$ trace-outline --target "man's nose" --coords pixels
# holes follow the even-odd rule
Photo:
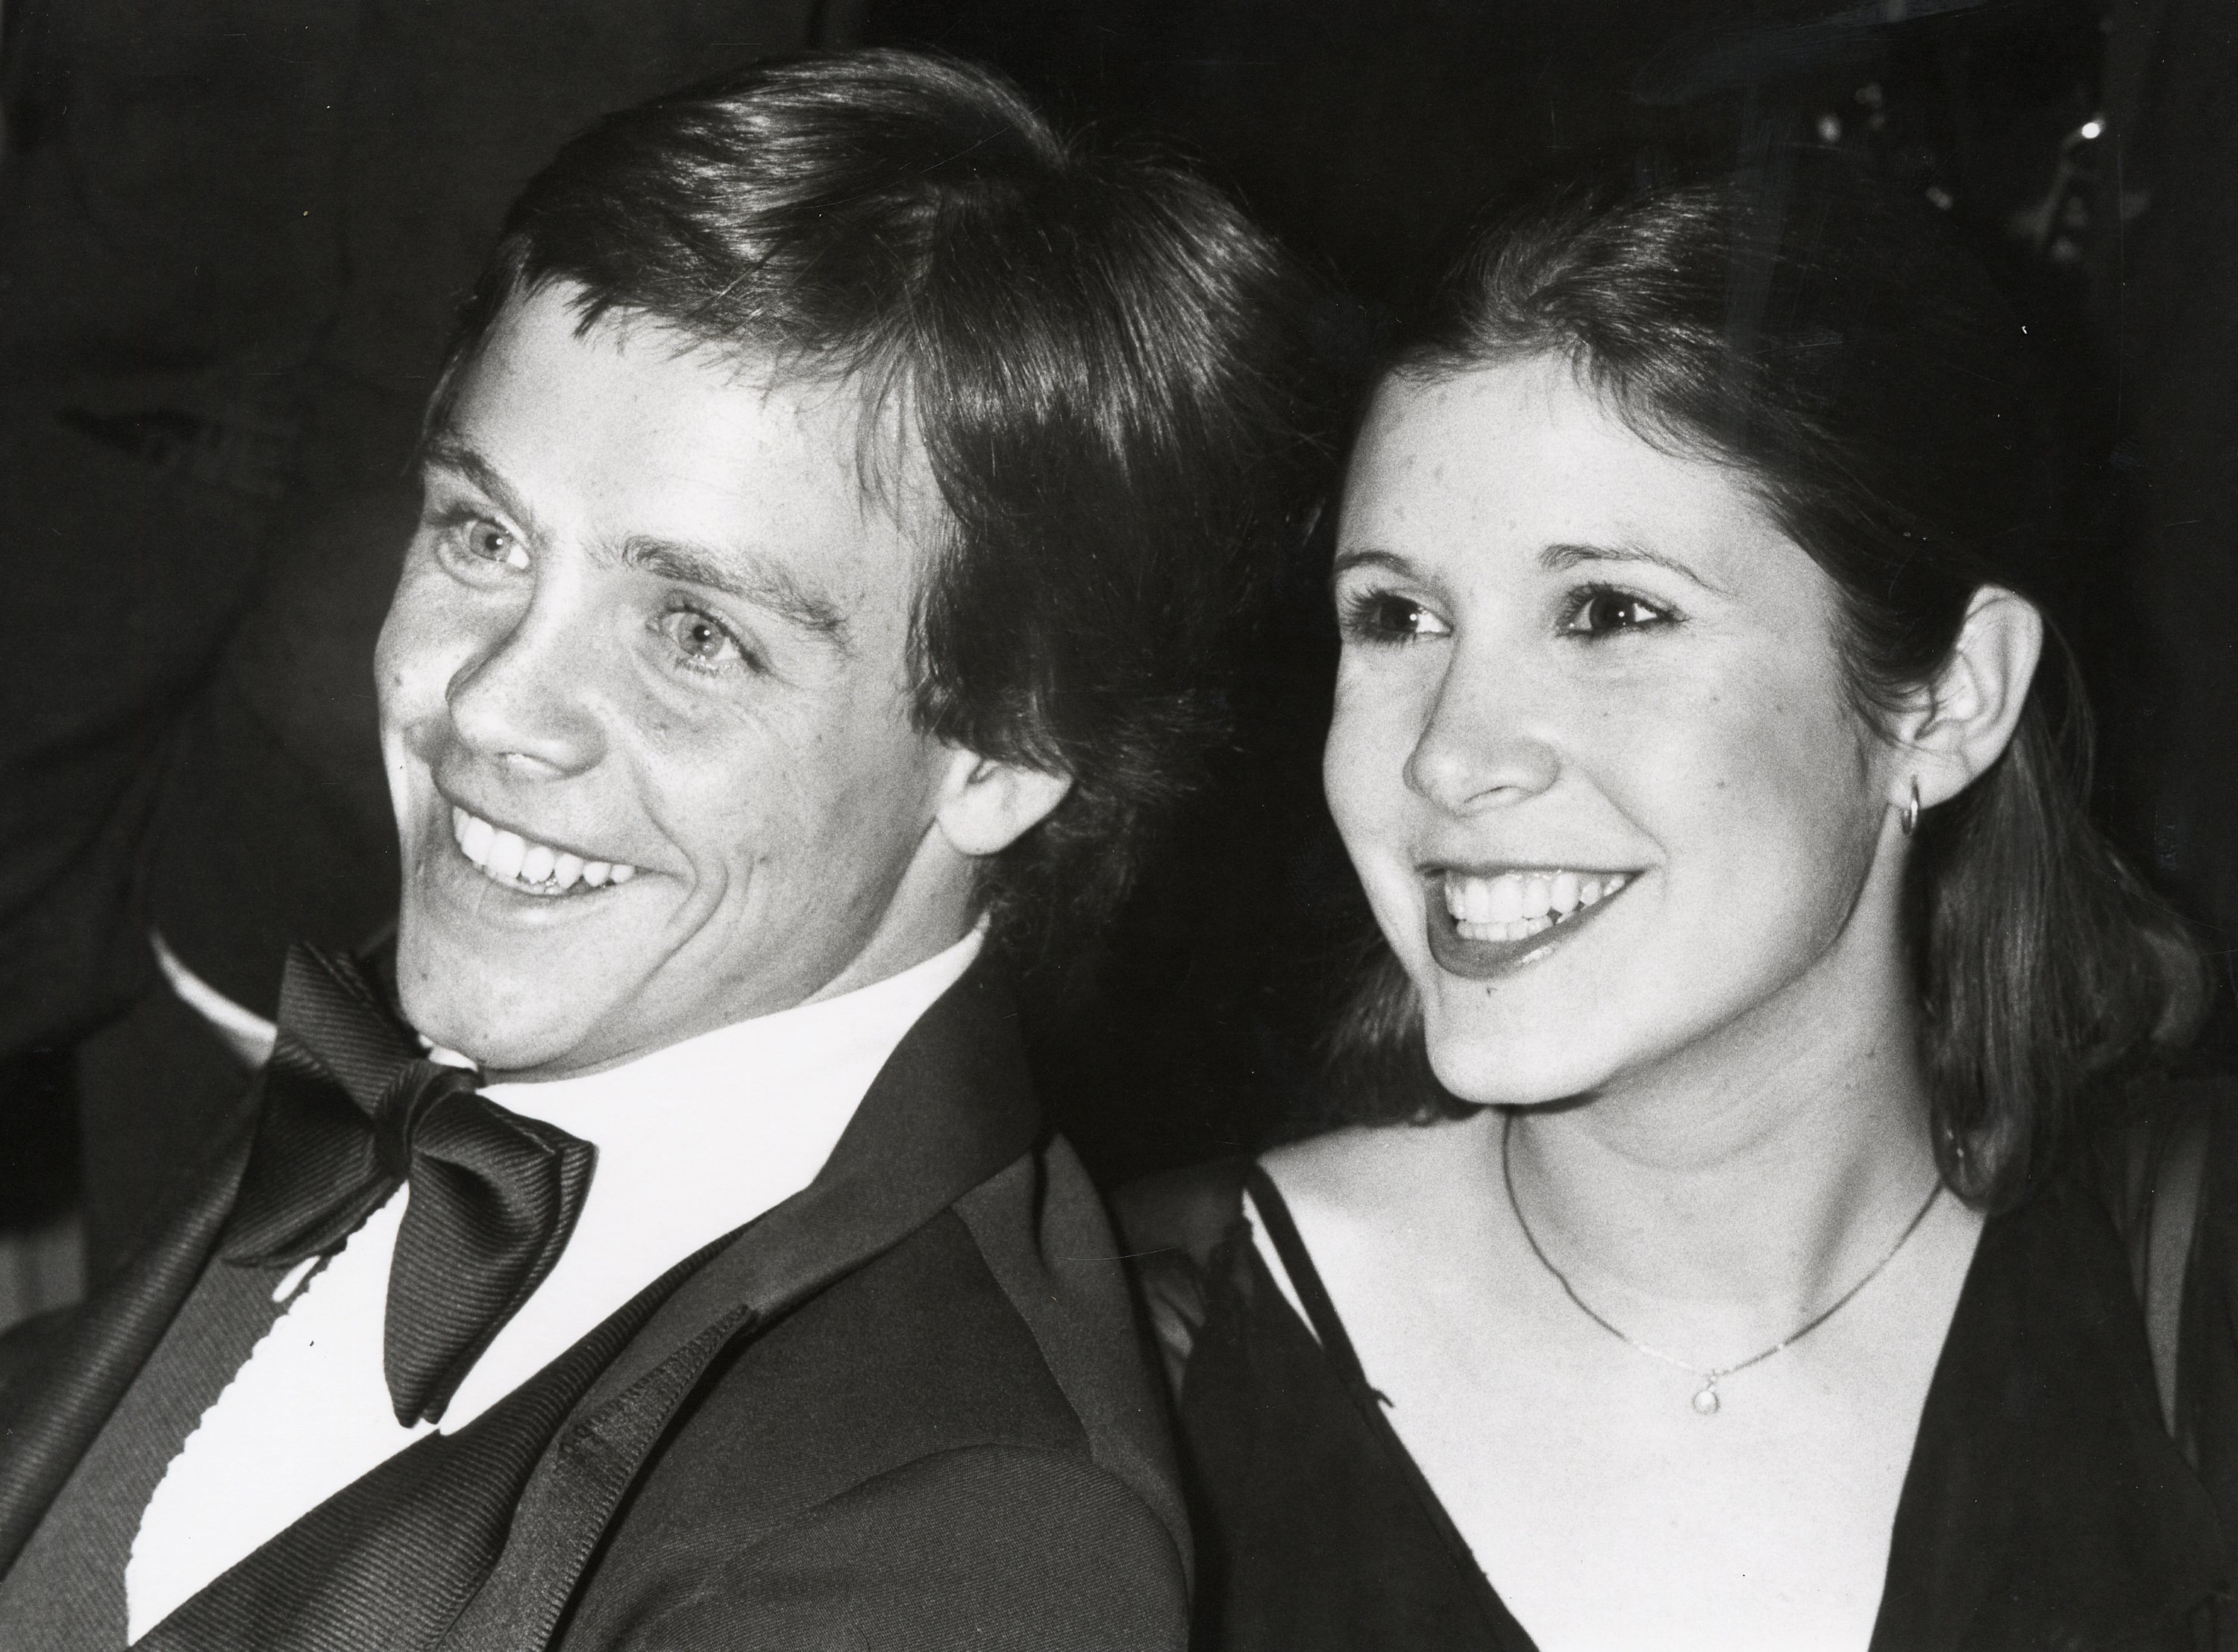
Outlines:
[[[540,587],[528,606],[495,632],[452,677],[447,695],[453,726],[460,740],[476,754],[504,763],[531,776],[561,777],[593,768],[603,754],[606,737],[597,709],[597,684],[602,651],[587,592]]]
[[[1543,697],[1535,691],[1525,661],[1490,651],[1455,651],[1405,766],[1406,782],[1414,791],[1446,811],[1460,814],[1520,802],[1551,788],[1560,771],[1559,748]]]

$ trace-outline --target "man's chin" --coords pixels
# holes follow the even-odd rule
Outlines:
[[[414,1025],[434,1047],[467,1058],[492,1080],[545,1080],[574,1076],[622,1064],[642,1052],[606,1037],[595,1025],[588,1030],[579,1019],[563,1023],[548,1016],[531,1016],[494,1009],[477,1014],[471,1007],[465,1014],[414,1020]]]
[[[467,1058],[491,1074],[556,1074],[598,1064],[599,1057],[586,1050],[585,1029],[580,1021],[563,1026],[548,1014],[536,1015],[493,1005],[481,1005],[446,994],[422,1008],[407,991],[401,1005],[407,1021],[432,1046]]]
[[[407,912],[398,934],[397,978],[400,1006],[407,1022],[429,1043],[468,1058],[493,1074],[559,1074],[613,1059],[602,1052],[615,1033],[613,1007],[566,988],[573,971],[566,960],[500,956],[513,948],[462,946],[436,926],[414,925]]]

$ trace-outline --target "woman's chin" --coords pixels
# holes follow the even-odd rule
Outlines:
[[[1607,1049],[1584,1046],[1578,1038],[1460,1024],[1433,1009],[1425,1017],[1426,1046],[1431,1068],[1440,1084],[1458,1100],[1482,1106],[1533,1107],[1571,1100],[1599,1089],[1612,1074],[1614,1064]]]

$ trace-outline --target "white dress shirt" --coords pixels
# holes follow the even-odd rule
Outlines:
[[[546,1121],[593,1145],[596,1165],[572,1236],[554,1268],[473,1365],[437,1424],[396,1423],[382,1372],[383,1330],[390,1264],[408,1192],[401,1188],[310,1278],[189,1437],[144,1510],[126,1570],[129,1636],[135,1642],[191,1596],[334,1494],[429,1431],[461,1429],[560,1355],[674,1264],[806,1187],[821,1168],[877,1074],[913,1023],[972,963],[982,943],[977,933],[913,968],[856,992],[721,1028],[602,1073],[546,1082],[488,1084],[483,1094],[514,1112]],[[281,1281],[282,1292],[299,1286],[301,1270]]]

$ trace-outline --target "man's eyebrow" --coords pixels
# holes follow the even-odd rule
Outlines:
[[[1538,556],[1541,567],[1552,572],[1599,561],[1645,564],[1660,567],[1684,578],[1705,590],[1718,595],[1728,594],[1683,561],[1643,545],[1629,543],[1606,544],[1556,543],[1545,547]]]
[[[439,430],[430,434],[420,447],[419,460],[422,466],[440,467],[458,473],[489,496],[505,512],[514,519],[533,540],[542,540],[549,538],[523,498],[487,459],[454,431]]]
[[[704,587],[767,610],[795,627],[823,638],[844,651],[851,648],[848,618],[831,598],[803,583],[791,571],[752,553],[718,552],[692,545],[640,534],[626,540],[621,553],[624,565],[666,578]]]

